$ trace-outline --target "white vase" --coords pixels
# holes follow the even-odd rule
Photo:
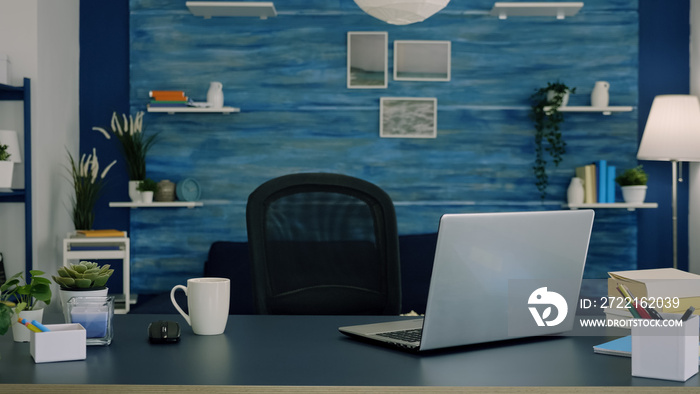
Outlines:
[[[68,311],[66,305],[69,300],[74,297],[106,297],[108,293],[108,289],[106,286],[105,288],[94,290],[68,290],[60,289],[59,294],[61,305],[62,310],[64,314],[65,322],[69,322],[70,321],[67,315]]]
[[[224,99],[222,87],[222,82],[210,82],[210,86],[207,93],[207,102],[211,108],[223,108]]]
[[[582,204],[584,200],[584,191],[583,180],[577,177],[573,177],[567,190],[567,200],[569,205],[576,204]]]
[[[141,193],[142,192],[138,191],[138,187],[141,181],[139,180],[130,180],[128,184],[128,191],[131,201],[136,203],[141,202]]]
[[[609,103],[609,90],[610,84],[605,81],[596,81],[591,94],[591,105],[594,107],[608,107]]]
[[[44,308],[33,310],[25,310],[20,312],[19,315],[13,314],[12,321],[12,326],[13,338],[15,342],[30,342],[30,329],[18,322],[18,318],[25,319],[29,322],[35,320],[40,323],[42,323],[43,314]]]
[[[637,186],[625,186],[621,187],[623,198],[626,203],[643,203],[645,199],[646,192],[647,192],[647,185],[639,185]]]

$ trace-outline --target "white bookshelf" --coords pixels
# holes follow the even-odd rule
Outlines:
[[[584,2],[496,2],[489,14],[503,20],[513,16],[530,17],[540,16],[551,17],[558,19],[564,19],[576,15],[583,6]]]
[[[620,202],[618,203],[593,203],[571,204],[563,204],[562,207],[567,208],[574,210],[579,209],[587,209],[585,208],[594,209],[598,208],[607,209],[626,209],[629,211],[633,211],[636,209],[645,209],[658,208],[658,203],[626,203]]]
[[[150,105],[146,107],[148,112],[159,113],[166,113],[170,114],[181,113],[220,113],[225,114],[236,113],[240,112],[240,108],[232,107],[213,108],[201,107],[151,107]]]
[[[187,1],[186,5],[190,11],[195,16],[200,16],[206,19],[213,17],[258,17],[263,20],[268,18],[278,16],[273,2],[256,2],[250,1],[242,2],[220,1]]]
[[[631,106],[613,106],[603,107],[581,106],[561,106],[557,108],[559,112],[599,112],[605,115],[610,115],[615,112],[630,112],[635,108]],[[549,112],[552,107],[548,106],[544,107],[544,111]]]
[[[110,202],[109,205],[110,207],[119,208],[191,208],[199,207],[203,206],[203,202],[199,201],[190,202],[184,201],[175,201],[173,202],[153,202],[149,203],[137,202]]]

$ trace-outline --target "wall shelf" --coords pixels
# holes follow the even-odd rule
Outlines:
[[[25,222],[24,226],[25,246],[25,275],[29,276],[29,271],[33,269],[33,242],[32,209],[32,186],[31,130],[31,81],[27,78],[23,78],[23,86],[15,86],[0,84],[0,102],[9,101],[22,101],[22,106],[24,127],[23,136],[23,150],[22,154],[24,169],[24,189],[3,189],[0,193],[0,203],[24,203],[24,218]]]
[[[213,17],[258,17],[263,20],[277,15],[273,2],[243,2],[199,1],[187,1],[186,5],[190,11],[195,16],[200,16],[206,19]]]
[[[108,207],[121,208],[191,208],[203,206],[203,202],[199,201],[190,202],[186,201],[176,201],[174,202],[164,202],[140,203],[130,202],[110,202]]]
[[[576,15],[583,6],[584,2],[496,2],[489,14],[503,20],[511,16],[524,16],[529,17],[540,16],[555,17],[558,19],[564,19]]]
[[[240,108],[232,107],[213,108],[195,107],[152,107],[148,106],[147,109],[148,112],[173,114],[178,113],[218,113],[225,114],[236,113],[240,112]]]
[[[581,106],[563,106],[558,108],[558,112],[600,112],[604,115],[610,115],[614,112],[631,112],[634,108],[631,106],[613,106],[603,107]],[[543,108],[545,112],[549,112],[551,108],[549,106]]]
[[[594,203],[572,204],[562,204],[562,207],[567,208],[574,210],[581,208],[581,209],[590,208],[622,209],[626,209],[629,211],[633,211],[638,208],[643,209],[658,208],[658,203],[625,203],[621,202],[619,203]]]

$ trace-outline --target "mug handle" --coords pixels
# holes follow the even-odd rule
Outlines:
[[[184,312],[178,304],[176,300],[174,295],[177,289],[182,289],[185,293],[187,296],[187,289],[185,286],[181,285],[177,285],[172,288],[170,296],[171,300],[171,301],[179,313],[183,316],[187,323],[191,326],[191,324],[190,317],[185,313]]]

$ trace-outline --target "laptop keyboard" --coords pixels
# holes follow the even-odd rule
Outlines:
[[[420,342],[422,333],[422,329],[408,329],[410,330],[393,331],[391,332],[379,333],[376,335],[402,341],[409,342]]]

